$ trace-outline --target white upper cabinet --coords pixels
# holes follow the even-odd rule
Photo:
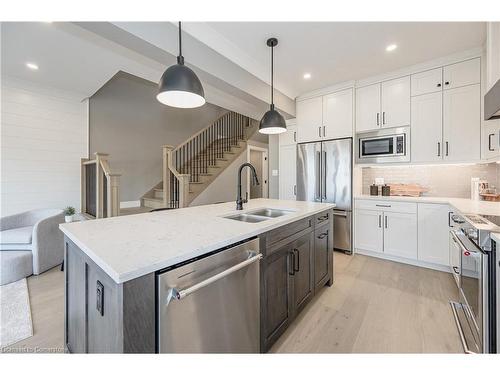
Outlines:
[[[356,132],[371,130],[376,130],[380,128],[380,109],[381,89],[380,84],[375,84],[356,89]]]
[[[444,160],[451,161],[469,162],[479,160],[480,154],[480,85],[476,84],[443,91],[443,130],[444,152]]]
[[[316,97],[314,98],[297,101],[296,108],[296,116],[298,129],[297,138],[298,142],[304,142],[315,141],[321,138],[323,122],[323,101],[322,97]]]
[[[353,131],[353,89],[348,89],[323,96],[323,138],[327,139],[331,139],[348,137],[352,137]]]
[[[375,130],[386,127],[393,127],[406,126],[410,125],[410,77],[408,76],[358,88],[356,91],[356,132],[361,132],[369,130]]]
[[[473,59],[445,66],[443,69],[443,88],[446,90],[473,84],[477,84],[480,83],[480,58]]]
[[[411,76],[411,96],[415,96],[425,94],[436,92],[440,92],[443,86],[442,77],[442,68],[434,69],[418,73]]]
[[[489,90],[500,78],[500,22],[487,22],[486,60],[486,90]]]
[[[432,162],[442,160],[443,156],[442,127],[442,92],[435,92],[427,94],[411,97],[411,160],[414,162]]]
[[[381,83],[381,127],[397,127],[410,125],[410,77],[408,76],[383,82]]]
[[[288,120],[286,121],[287,125],[287,131],[279,134],[279,146],[296,144],[297,142],[297,126],[291,124],[295,124],[295,121]]]
[[[449,265],[449,239],[448,235],[449,229],[448,222],[450,209],[448,205],[432,204],[426,204],[418,203],[418,260],[441,265]]]
[[[481,159],[489,159],[496,158],[500,156],[500,120],[490,120],[483,123],[482,128],[482,132]]]

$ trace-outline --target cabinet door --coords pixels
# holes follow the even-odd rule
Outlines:
[[[324,286],[329,278],[329,271],[332,266],[331,261],[330,251],[333,251],[330,245],[333,241],[330,225],[324,225],[315,230],[314,237],[314,287],[315,291]]]
[[[265,259],[263,266],[263,297],[261,300],[264,306],[262,308],[262,327],[264,346],[266,348],[279,337],[289,324],[291,319],[291,288],[290,275],[293,271],[291,258],[292,260],[293,252],[288,244]]]
[[[323,97],[323,121],[324,131],[323,136],[327,139],[331,139],[348,137],[352,137],[353,131],[353,89],[349,89],[330,94]]]
[[[355,214],[355,247],[359,249],[383,253],[383,231],[382,227],[383,213],[382,211],[360,209],[356,209]]]
[[[444,159],[450,161],[459,161],[468,162],[480,159],[480,85],[470,85],[454,89],[446,90],[443,94],[443,130],[444,152]]]
[[[381,85],[381,127],[393,127],[406,126],[410,125],[410,76],[404,77],[384,82]]]
[[[286,200],[296,200],[296,150],[297,146],[293,143],[292,145],[280,146],[279,163],[279,199]]]
[[[380,84],[375,84],[356,89],[356,132],[379,129],[381,123],[380,112]]]
[[[438,161],[442,160],[443,156],[442,127],[442,92],[421,95],[411,98],[411,160],[414,162],[421,162]]]
[[[294,269],[292,278],[293,282],[293,303],[294,313],[299,312],[311,298],[313,294],[313,261],[314,233],[310,232],[292,243],[291,247],[294,255],[293,265]]]
[[[298,127],[297,134],[299,142],[304,142],[315,141],[321,138],[322,130],[322,116],[323,112],[322,108],[323,100],[321,96],[314,98],[298,101],[296,106],[297,124]]]
[[[437,92],[441,92],[443,88],[442,81],[442,68],[439,68],[430,70],[411,75],[411,95],[414,96],[431,93]]]
[[[443,69],[443,75],[444,89],[451,89],[468,85],[480,83],[480,58],[473,59],[446,66]]]
[[[384,253],[410,259],[417,259],[417,215],[413,214],[392,212],[384,212]]]
[[[482,142],[481,149],[481,159],[488,159],[495,158],[500,156],[500,120],[490,120],[483,123],[481,131],[482,131],[481,138]]]
[[[418,203],[418,259],[422,261],[449,266],[449,232],[448,217],[450,210],[448,205],[430,204],[426,204]]]
[[[279,145],[282,146],[296,144],[297,142],[297,126],[295,125],[289,125],[287,120],[287,131],[279,134]]]

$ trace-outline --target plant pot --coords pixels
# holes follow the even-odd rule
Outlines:
[[[65,217],[65,221],[66,223],[70,223],[73,222],[73,215],[66,215]]]

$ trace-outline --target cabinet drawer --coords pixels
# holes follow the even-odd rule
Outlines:
[[[417,213],[417,203],[407,202],[394,201],[374,200],[356,200],[355,206],[357,209],[361,209],[376,210],[388,212],[413,213]]]
[[[265,235],[266,239],[266,249],[267,255],[270,255],[273,251],[269,248],[282,240],[287,239],[293,240],[294,239],[288,238],[308,229],[312,230],[313,224],[313,217],[311,217],[304,219],[298,221],[279,228],[275,229],[271,231]]]
[[[331,220],[332,212],[333,211],[329,210],[320,213],[314,216],[314,221],[316,226],[327,224]]]

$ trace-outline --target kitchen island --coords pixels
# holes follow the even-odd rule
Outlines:
[[[157,327],[158,321],[156,276],[166,269],[198,259],[234,244],[258,237],[262,257],[260,271],[260,351],[267,351],[319,288],[333,282],[333,204],[262,199],[253,199],[240,211],[236,211],[234,202],[194,207],[66,224],[59,226],[65,235],[66,293],[65,312],[65,343],[69,352],[158,352]],[[281,210],[286,214],[253,222],[236,220],[234,216],[243,213],[253,213],[262,208]],[[302,253],[300,265],[290,261],[289,253]]]

